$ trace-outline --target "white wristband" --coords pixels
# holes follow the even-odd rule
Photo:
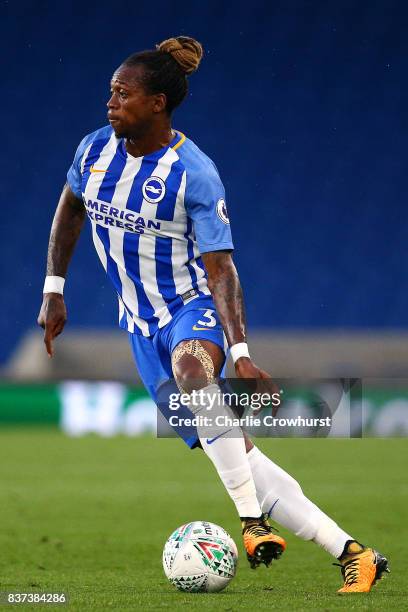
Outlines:
[[[230,347],[230,351],[232,359],[234,363],[241,357],[245,357],[250,358],[247,343],[241,342],[243,343],[238,343]]]
[[[57,276],[46,276],[44,284],[43,293],[57,293],[62,295],[63,293],[65,278]]]

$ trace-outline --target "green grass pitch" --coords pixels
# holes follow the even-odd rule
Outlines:
[[[162,610],[316,610],[361,610],[406,610],[408,601],[407,566],[407,518],[408,496],[407,473],[408,441],[403,439],[325,440],[262,440],[258,445],[300,481],[307,495],[361,541],[374,545],[389,558],[392,573],[377,585],[370,594],[343,598],[335,594],[341,583],[339,568],[331,566],[332,559],[312,543],[300,541],[282,529],[281,533],[287,538],[288,549],[280,561],[254,571],[250,570],[244,555],[235,511],[212,466],[201,452],[188,450],[180,441],[117,437],[113,439],[90,437],[71,439],[52,429],[15,430],[1,429],[0,437],[0,590],[67,591],[71,599],[67,610]],[[216,594],[182,594],[166,581],[161,564],[162,547],[170,532],[182,523],[203,518],[219,524],[231,533],[238,545],[240,558],[237,576],[223,593]],[[37,605],[23,608],[37,610],[51,608]]]

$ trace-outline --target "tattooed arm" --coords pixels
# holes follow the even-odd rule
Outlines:
[[[246,328],[245,311],[242,290],[237,272],[230,251],[217,251],[203,254],[202,258],[208,274],[208,285],[210,290],[228,342],[229,346],[246,341]],[[238,377],[243,378],[269,378],[268,374],[259,368],[248,357],[240,357],[235,364],[235,370]]]
[[[73,252],[85,219],[85,209],[81,200],[74,195],[69,186],[65,184],[55,213],[50,236],[47,261],[47,276],[56,276],[65,277]],[[62,295],[57,293],[47,293],[43,295],[43,300],[38,319],[38,324],[45,330],[44,340],[48,356],[53,357],[53,341],[63,330],[67,317],[65,303]]]

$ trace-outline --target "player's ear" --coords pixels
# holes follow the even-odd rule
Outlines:
[[[155,94],[153,97],[153,112],[158,113],[163,111],[166,107],[167,103],[167,99],[165,94],[163,93],[159,93],[161,94]]]

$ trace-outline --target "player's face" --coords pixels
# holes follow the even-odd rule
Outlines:
[[[107,116],[116,136],[120,138],[129,138],[137,136],[142,136],[149,128],[156,114],[164,109],[165,103],[165,97],[161,94],[152,95],[147,93],[140,81],[140,77],[144,68],[140,66],[132,67],[120,66],[114,74],[111,81],[111,97],[107,103],[108,109]]]

